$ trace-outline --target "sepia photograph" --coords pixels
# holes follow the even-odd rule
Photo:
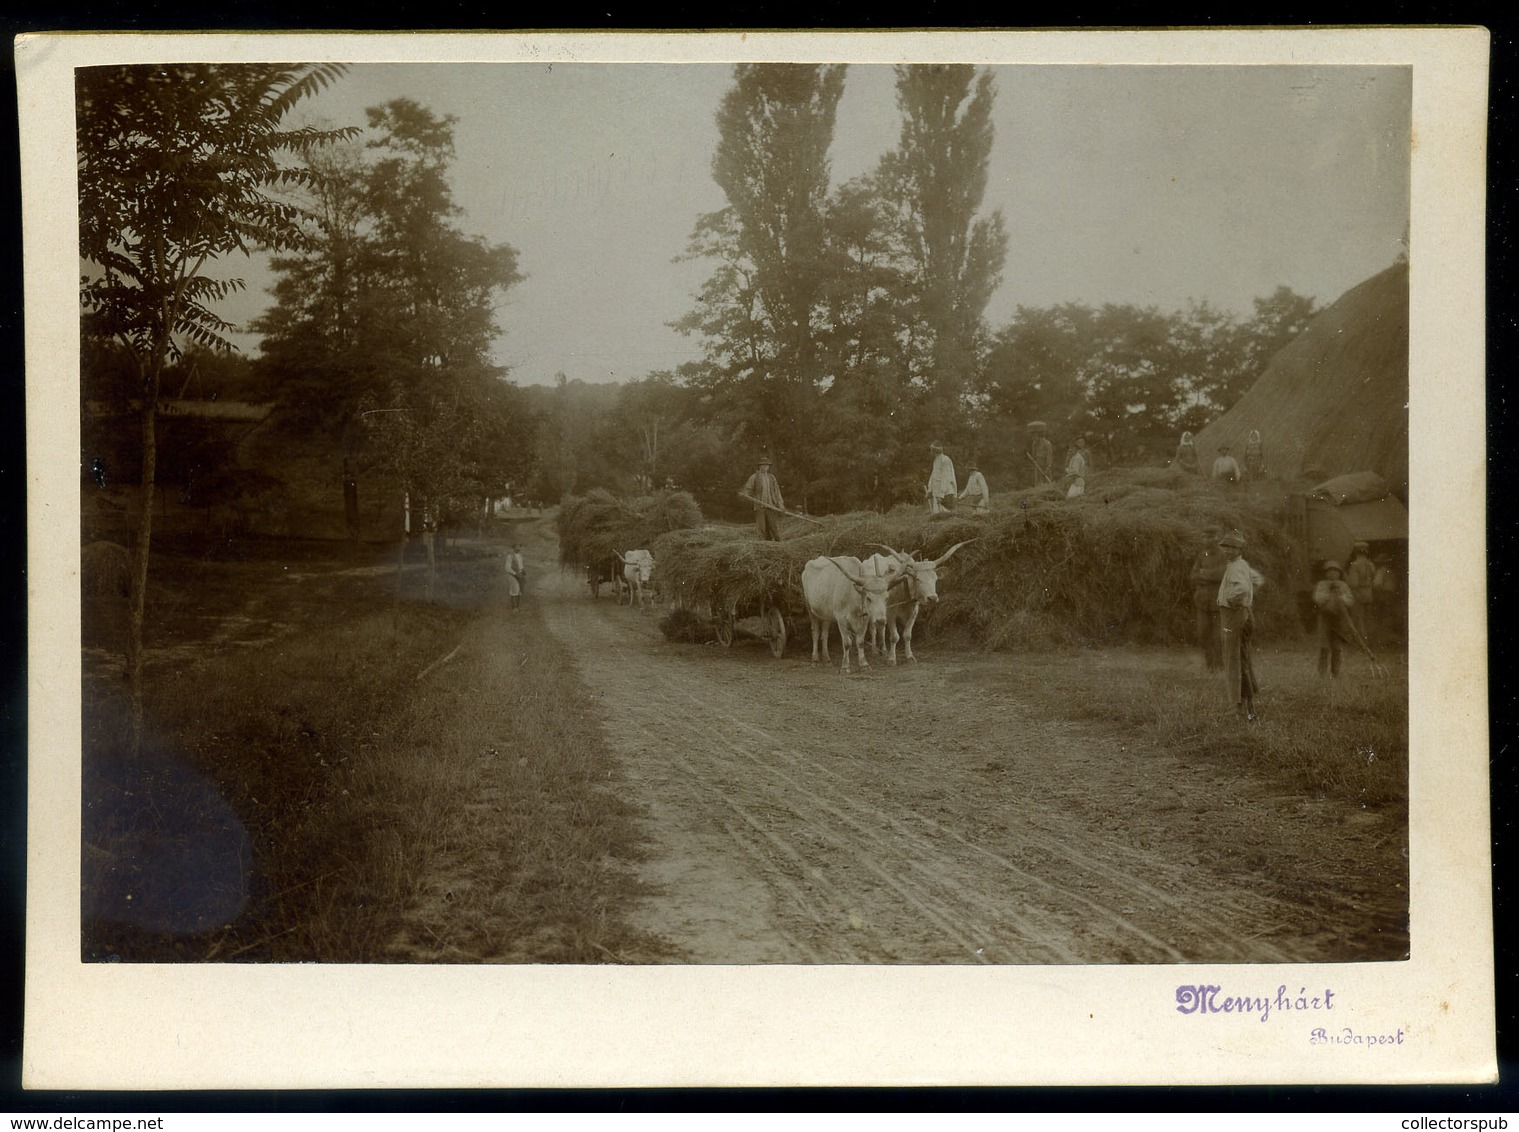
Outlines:
[[[967,979],[1151,978],[1156,1025],[1290,1031],[1296,1073],[1419,1075],[1399,1050],[1418,1028],[1401,1014],[1356,1014],[1357,986],[1423,977],[1416,889],[1471,846],[1428,836],[1410,796],[1446,710],[1417,702],[1440,579],[1481,564],[1481,429],[1414,447],[1419,261],[1446,253],[1415,221],[1418,63],[1403,55],[1059,59],[924,49],[729,53],[735,36],[684,59],[592,50],[574,36],[406,60],[316,37],[293,62],[269,52],[111,51],[53,68],[68,198],[77,343],[60,354],[51,425],[73,436],[50,498],[76,534],[73,597],[58,648],[77,665],[77,748],[65,758],[77,931],[56,934],[78,979],[258,980],[312,965],[383,984],[505,966],[522,978],[691,976],[708,989],[726,971]],[[1482,863],[1458,895],[1480,998],[1492,969]],[[1449,568],[1420,534],[1476,514],[1475,558]],[[1485,831],[1486,788],[1463,779],[1422,795],[1457,801],[1442,820]],[[1439,513],[1461,475],[1469,462],[1478,476],[1467,503]]]

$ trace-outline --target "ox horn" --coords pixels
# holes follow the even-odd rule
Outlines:
[[[975,539],[963,541],[950,548],[951,549],[933,562],[935,568],[939,567],[945,562],[955,553],[964,546],[979,540]]]
[[[849,573],[849,571],[833,557],[825,556],[827,561],[833,564],[851,583],[857,587],[862,587],[864,583],[862,578],[857,578]]]
[[[899,563],[907,563],[913,561],[913,556],[909,553],[901,552],[892,547],[885,544],[868,544],[871,546],[884,550]]]

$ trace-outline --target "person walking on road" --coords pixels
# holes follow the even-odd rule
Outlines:
[[[768,455],[761,455],[757,469],[749,478],[739,494],[754,504],[756,525],[759,537],[769,541],[780,541],[781,537],[778,525],[778,516],[786,510],[777,479],[770,471],[771,462]]]
[[[509,602],[509,607],[514,610],[520,609],[522,594],[525,588],[526,569],[519,545],[513,544],[510,549],[505,560]]]
[[[930,477],[925,490],[929,498],[929,514],[938,514],[951,509],[952,505],[946,507],[944,500],[948,499],[952,501],[958,497],[955,469],[949,456],[944,453],[941,443],[935,441],[931,446],[933,461]]]
[[[1226,562],[1216,597],[1219,613],[1226,699],[1230,706],[1248,721],[1254,721],[1254,698],[1256,687],[1251,649],[1253,630],[1253,601],[1256,588],[1264,581],[1243,557],[1244,537],[1237,529],[1220,538],[1219,545]]]

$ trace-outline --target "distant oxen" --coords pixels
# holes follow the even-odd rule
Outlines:
[[[870,625],[885,619],[887,592],[904,569],[898,560],[889,561],[880,572],[865,574],[860,559],[850,556],[813,558],[803,569],[801,581],[811,624],[813,646],[812,661],[817,662],[820,639],[824,661],[829,661],[828,640],[831,623],[838,626],[843,643],[842,673],[850,670],[849,655],[852,645],[860,668],[868,667],[863,645]]]
[[[652,553],[646,549],[636,549],[618,557],[623,565],[623,577],[628,587],[628,601],[630,608],[636,599],[641,609],[645,603],[645,591],[650,588],[650,579],[655,563]]]
[[[893,557],[880,554],[874,555],[864,563],[864,572],[881,576],[896,567],[897,579],[892,584],[885,606],[885,615],[882,620],[871,624],[871,642],[878,655],[886,652],[886,638],[889,633],[890,647],[888,663],[893,666],[897,663],[896,650],[898,639],[903,641],[907,660],[915,662],[911,644],[914,624],[922,607],[937,603],[937,581],[940,567],[967,542],[960,542],[937,559],[922,561],[887,547]]]

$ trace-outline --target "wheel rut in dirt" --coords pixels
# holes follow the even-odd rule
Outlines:
[[[564,576],[540,588],[549,629],[575,653],[584,680],[606,712],[608,739],[623,761],[630,792],[650,812],[647,878],[662,894],[646,902],[642,927],[669,938],[691,962],[957,963],[1269,962],[1324,958],[1290,928],[1302,914],[1269,887],[1201,865],[1192,841],[1207,824],[1193,820],[1164,826],[1177,798],[1211,797],[1219,783],[1159,752],[1122,749],[1102,733],[1030,717],[1013,696],[989,695],[977,675],[1010,659],[927,649],[919,663],[843,677],[836,668],[808,664],[796,651],[779,660],[743,637],[732,649],[665,643],[652,614],[589,600],[584,587]]]

